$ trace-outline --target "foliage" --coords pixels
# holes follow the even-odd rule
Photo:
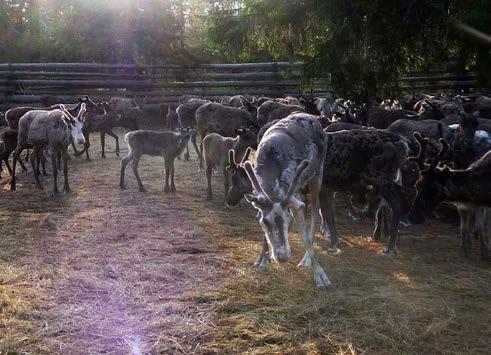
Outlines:
[[[450,71],[461,72],[470,69],[481,72],[481,80],[491,82],[489,67],[491,56],[489,48],[480,47],[478,43],[456,31],[452,25],[454,20],[459,20],[484,32],[491,33],[491,0],[407,0],[219,0],[215,1],[177,0],[0,0],[0,62],[74,61],[79,62],[161,63],[236,62],[279,60],[301,60],[307,63],[304,70],[307,85],[313,78],[331,76],[331,88],[340,95],[366,101],[381,96],[392,96],[398,92],[398,78],[412,70],[448,67]]]
[[[261,59],[304,60],[308,63],[305,74],[309,77],[331,74],[333,90],[341,95],[366,100],[379,96],[391,96],[398,91],[397,79],[411,70],[441,67],[446,63],[455,62],[453,70],[462,70],[489,57],[489,49],[479,49],[477,44],[453,30],[452,21],[458,19],[485,32],[491,32],[490,13],[486,8],[491,9],[489,0],[481,0],[464,2],[457,0],[435,0],[430,2],[422,0],[401,1],[391,0],[296,0],[292,1],[272,0],[244,0],[237,9],[237,2],[221,2],[209,19],[209,39],[227,59],[234,61],[249,61]]]

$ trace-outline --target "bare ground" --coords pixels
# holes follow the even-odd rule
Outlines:
[[[479,260],[477,241],[470,261],[459,255],[458,224],[445,221],[429,221],[426,225],[404,229],[401,234],[399,255],[394,259],[381,256],[382,244],[368,242],[360,237],[370,235],[372,221],[350,221],[342,208],[337,211],[339,231],[344,238],[342,253],[334,255],[325,252],[329,244],[320,237],[317,246],[323,265],[336,287],[332,292],[320,292],[314,288],[311,272],[294,266],[303,254],[297,235],[291,237],[296,261],[259,271],[250,266],[260,249],[261,232],[252,209],[244,204],[234,209],[224,208],[222,179],[214,176],[215,200],[207,203],[204,197],[205,177],[197,172],[195,156],[191,162],[177,162],[178,194],[163,194],[162,161],[157,158],[142,158],[140,172],[148,193],[139,193],[130,168],[127,172],[127,192],[118,188],[119,162],[111,152],[106,160],[99,158],[98,139],[93,139],[92,162],[72,157],[70,175],[74,194],[53,201],[49,196],[51,179],[46,180],[46,191],[34,191],[32,175],[20,175],[17,193],[0,190],[0,353],[111,353],[290,353],[387,354],[400,353],[423,354],[484,354],[490,352],[491,324],[491,273],[489,265]]]

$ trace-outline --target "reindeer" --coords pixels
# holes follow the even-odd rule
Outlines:
[[[246,156],[250,151],[250,147],[257,148],[257,135],[249,129],[239,129],[235,131],[236,138],[224,137],[216,133],[212,133],[206,136],[203,141],[203,152],[206,165],[207,189],[207,199],[212,200],[212,190],[211,181],[212,169],[217,167],[222,169],[224,181],[225,197],[229,188],[229,183],[228,170],[226,170],[228,153],[231,149],[238,157]]]
[[[33,170],[37,188],[41,189],[43,188],[40,182],[35,161],[45,147],[49,147],[51,151],[52,166],[54,178],[52,196],[54,197],[59,194],[57,183],[58,166],[57,157],[61,156],[63,160],[64,184],[64,190],[67,194],[71,192],[68,181],[68,157],[67,148],[73,140],[79,144],[84,144],[85,140],[82,133],[83,121],[83,116],[86,111],[85,103],[82,103],[77,116],[72,116],[68,110],[62,105],[57,109],[50,111],[29,111],[20,119],[19,124],[18,144],[14,154],[11,183],[11,190],[15,190],[16,186],[16,177],[15,172],[16,164],[22,149],[27,143],[32,144],[33,150],[31,157],[31,163]]]
[[[254,266],[266,266],[271,258],[279,262],[285,262],[291,258],[291,253],[288,237],[289,226],[292,221],[291,213],[295,214],[295,220],[300,228],[306,252],[298,266],[312,266],[316,285],[320,287],[330,287],[331,283],[314,254],[313,245],[318,203],[318,197],[323,171],[323,162],[326,150],[326,143],[325,136],[319,123],[313,116],[302,113],[297,113],[284,118],[270,128],[265,134],[258,147],[256,164],[255,168],[248,160],[244,164],[244,168],[256,194],[245,194],[246,200],[252,204],[258,211],[258,220],[265,234],[262,250]],[[305,213],[306,205],[298,191],[308,185],[310,193],[310,203],[312,210],[310,221],[310,228],[306,225]]]
[[[138,164],[142,155],[159,156],[163,156],[165,165],[165,183],[164,192],[176,192],[174,181],[174,162],[176,157],[182,154],[183,150],[187,145],[191,137],[196,132],[192,131],[164,132],[147,130],[138,130],[130,132],[125,135],[125,141],[128,145],[129,151],[127,156],[123,158],[121,162],[120,185],[120,189],[125,189],[124,177],[127,164],[132,162],[132,168],[141,192],[146,192],[138,172]],[[169,185],[169,175],[171,180],[170,188]]]
[[[460,226],[463,252],[467,258],[471,247],[470,235],[472,224],[472,217],[475,216],[475,229],[480,238],[481,248],[481,257],[490,260],[491,250],[485,224],[486,208],[491,207],[491,150],[466,169],[454,170],[447,167],[436,168],[449,148],[449,144],[441,138],[441,149],[438,155],[428,168],[422,171],[421,177],[417,184],[417,196],[408,218],[412,223],[419,224],[423,223],[428,215],[442,202],[446,201],[455,205],[459,212],[461,221]]]

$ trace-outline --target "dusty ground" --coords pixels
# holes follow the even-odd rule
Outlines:
[[[352,222],[341,208],[337,212],[340,232],[344,238],[342,253],[333,255],[324,251],[328,245],[320,236],[317,244],[325,269],[337,288],[329,292],[319,292],[313,286],[312,274],[295,266],[303,254],[297,235],[292,235],[295,260],[288,264],[257,271],[250,266],[260,249],[261,231],[254,219],[254,211],[244,204],[232,210],[225,208],[221,201],[223,190],[220,178],[214,176],[215,198],[211,203],[204,200],[205,177],[197,173],[195,155],[191,162],[177,161],[176,171],[178,194],[163,194],[162,161],[157,158],[142,158],[140,172],[148,193],[139,193],[130,168],[127,172],[127,191],[119,191],[119,160],[110,152],[106,160],[100,159],[98,139],[93,139],[92,162],[86,162],[84,158],[72,158],[70,176],[73,194],[53,201],[49,196],[51,179],[45,180],[46,191],[34,191],[32,175],[20,174],[17,192],[0,191],[0,353],[112,354],[173,353],[371,353],[465,354],[489,353],[490,326],[491,273],[489,265],[478,259],[478,242],[474,242],[474,254],[468,261],[459,254],[458,225],[434,221],[401,231],[400,254],[394,259],[380,256],[383,245],[366,241],[358,237],[369,235],[372,225],[370,221]]]

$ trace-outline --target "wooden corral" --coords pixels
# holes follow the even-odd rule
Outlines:
[[[331,78],[316,78],[311,82],[304,82],[302,78],[303,62],[265,62],[263,63],[216,64],[204,64],[193,66],[185,66],[168,64],[158,65],[111,64],[89,63],[8,63],[0,64],[0,103],[7,107],[23,104],[38,104],[44,95],[56,96],[69,102],[83,94],[89,94],[96,99],[105,99],[115,96],[131,97],[146,105],[177,102],[182,95],[194,95],[211,99],[226,95],[244,94],[274,96],[272,97],[288,95],[297,96],[302,92],[319,96],[329,90]],[[471,73],[464,75],[457,75],[440,70],[428,73],[416,72],[411,76],[400,79],[409,91],[453,90],[475,88],[477,84],[476,77]]]

